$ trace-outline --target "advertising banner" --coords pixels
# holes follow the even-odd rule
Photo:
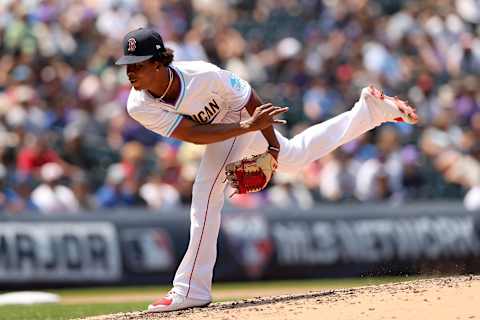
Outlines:
[[[383,263],[389,261],[412,261],[422,259],[436,260],[441,259],[451,259],[480,255],[480,238],[475,229],[475,222],[473,218],[467,216],[453,217],[446,216],[434,217],[420,217],[384,219],[367,219],[330,221],[314,220],[305,221],[297,220],[279,220],[271,222],[271,232],[277,255],[277,261],[280,266],[299,265],[329,265],[353,263]]]
[[[117,280],[121,277],[122,268],[120,260],[120,253],[115,226],[109,222],[79,222],[73,223],[51,222],[5,222],[0,224],[0,282],[6,283],[13,282],[67,282],[98,281],[102,282]]]
[[[365,275],[410,274],[455,268],[454,272],[480,272],[480,233],[479,214],[466,212],[460,204],[425,203],[395,208],[387,205],[330,205],[302,211],[264,209],[260,211],[224,209],[217,246],[218,252],[214,276],[215,280],[277,279],[320,277],[352,277]],[[161,215],[138,210],[129,210],[85,215],[48,217],[26,216],[10,218],[0,223],[0,287],[24,287],[58,285],[129,284],[169,284],[185,252],[189,241],[188,209],[184,208]]]

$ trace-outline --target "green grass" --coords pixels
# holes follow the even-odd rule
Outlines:
[[[104,314],[123,312],[140,311],[144,309],[151,301],[144,301],[129,303],[101,303],[102,297],[110,295],[135,294],[156,294],[161,295],[170,289],[170,286],[134,286],[130,287],[107,287],[53,290],[48,290],[48,292],[59,294],[61,298],[65,298],[98,297],[100,303],[86,304],[51,304],[28,306],[21,306],[17,305],[7,306],[0,306],[0,320],[65,320]],[[214,285],[213,289],[217,294],[222,292],[239,291],[237,296],[232,296],[230,300],[242,298],[241,291],[250,292],[256,289],[273,289],[278,288],[286,289],[290,288],[310,290],[319,290],[335,288],[345,288],[419,279],[414,277],[365,277],[363,278],[339,279],[287,280],[289,281],[273,281],[230,283],[219,283]]]
[[[110,304],[86,304],[74,305],[48,304],[29,306],[4,306],[0,307],[0,320],[58,320],[79,318],[89,316],[99,315],[112,313],[138,311],[144,310],[145,306],[148,302],[136,302],[134,303]]]

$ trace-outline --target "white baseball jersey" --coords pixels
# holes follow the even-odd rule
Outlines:
[[[229,117],[229,113],[237,111],[245,106],[251,94],[251,86],[246,82],[231,72],[222,69],[212,64],[201,61],[189,61],[187,62],[175,62],[170,65],[180,78],[181,90],[176,102],[172,105],[154,97],[145,90],[135,90],[132,86],[127,105],[127,110],[130,116],[149,129],[164,136],[170,136],[184,116],[200,124],[225,123],[235,121]]]

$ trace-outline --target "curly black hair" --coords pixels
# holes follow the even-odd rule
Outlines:
[[[172,62],[174,58],[174,52],[173,50],[169,48],[165,48],[165,51],[155,55],[151,60],[158,61],[163,65],[165,66],[165,67],[170,65]]]

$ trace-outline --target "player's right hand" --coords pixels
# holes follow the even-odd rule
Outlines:
[[[290,109],[287,107],[283,107],[275,106],[270,103],[266,103],[256,108],[250,118],[242,122],[242,125],[244,125],[253,131],[262,130],[274,124],[286,124],[288,121],[281,119],[276,119],[276,117],[288,111]]]

